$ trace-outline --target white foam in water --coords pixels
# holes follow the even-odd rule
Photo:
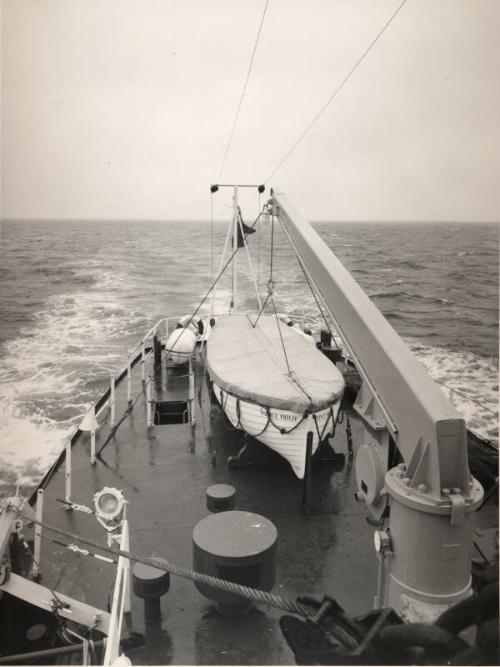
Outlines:
[[[119,304],[99,289],[79,292],[69,295],[56,295],[49,298],[44,309],[37,314],[34,324],[21,330],[21,336],[5,343],[0,368],[0,437],[2,458],[0,482],[11,484],[32,484],[44,474],[56,457],[83,414],[97,397],[98,389],[85,388],[84,383],[98,377],[103,377],[119,368],[125,357],[123,338],[131,323],[128,315]],[[101,272],[99,284],[108,290],[120,280],[120,275]]]
[[[22,330],[19,337],[5,343],[0,368],[0,438],[2,459],[0,475],[0,483],[31,485],[44,474],[60,451],[67,437],[102,390],[107,375],[122,368],[126,360],[131,331],[139,320],[144,323],[144,316],[134,313],[132,317],[113,295],[114,291],[122,295],[128,276],[117,271],[107,272],[96,266],[90,266],[94,277],[98,277],[98,285],[86,291],[50,297],[32,325]],[[498,443],[498,382],[496,362],[468,352],[455,352],[423,344],[416,340],[409,340],[409,345],[434,379],[452,388],[453,392],[443,387],[458,411],[467,421],[469,428]],[[317,334],[324,324],[310,294],[304,295],[303,288],[290,282],[285,289],[276,290],[277,308],[302,325],[310,327]],[[228,309],[230,290],[224,285],[218,290],[214,310],[220,312]],[[210,313],[210,297],[199,314]],[[253,291],[247,277],[247,299]],[[237,303],[241,307],[245,298],[243,293]],[[264,279],[261,275],[261,292]]]
[[[499,436],[498,373],[498,360],[480,356],[471,352],[463,351],[458,352],[439,347],[422,344],[420,340],[404,338],[407,344],[428,371],[430,376],[436,381],[455,407],[457,411],[466,421],[468,428],[498,446]],[[304,325],[310,326],[317,335],[324,324],[318,314],[318,310],[311,297],[308,295],[300,299],[300,314],[293,297],[285,297],[283,310],[294,319]],[[335,335],[338,345],[342,347],[341,338]]]
[[[469,428],[498,446],[499,433],[498,386],[497,362],[495,359],[482,357],[470,352],[456,352],[426,345],[413,340],[408,342],[417,357],[426,368],[433,379],[437,382],[456,409],[465,419]]]
[[[0,482],[12,485],[30,485],[43,476],[57,457],[72,428],[62,428],[55,422],[47,418],[26,417],[21,414],[21,409],[14,404],[4,400],[0,408],[0,436],[2,444],[2,468],[0,474]]]

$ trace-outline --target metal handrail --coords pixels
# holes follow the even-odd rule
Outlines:
[[[123,616],[125,612],[130,612],[130,560],[120,555],[118,562],[112,601],[111,614],[108,636],[103,663],[104,667],[110,666],[116,661],[120,654],[120,644],[123,620]],[[129,534],[128,521],[125,519],[122,524],[122,530],[120,542],[120,551],[129,551]]]

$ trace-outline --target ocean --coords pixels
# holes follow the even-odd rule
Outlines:
[[[1,228],[0,307],[0,491],[9,492],[18,484],[25,490],[31,489],[49,467],[91,403],[107,388],[110,374],[123,370],[128,355],[147,330],[161,317],[190,314],[204,295],[219,264],[227,223],[190,222],[4,221]],[[317,223],[315,228],[448,395],[471,429],[498,444],[498,225],[484,224]],[[321,315],[282,230],[274,229],[272,272],[277,310],[318,331],[322,325]],[[271,226],[250,237],[255,282],[264,296],[271,269]],[[242,249],[238,254],[241,270],[239,308],[246,310],[256,308],[251,275]],[[227,307],[230,293],[229,275],[224,277],[214,300],[217,312]]]

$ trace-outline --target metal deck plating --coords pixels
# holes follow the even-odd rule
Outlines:
[[[330,594],[351,612],[363,612],[371,608],[376,584],[376,561],[373,554],[372,531],[366,522],[364,507],[354,501],[354,464],[347,458],[343,471],[331,466],[313,466],[313,498],[309,517],[302,506],[302,483],[283,460],[256,442],[255,450],[261,465],[231,468],[226,460],[240,451],[246,436],[233,429],[210,394],[200,359],[195,363],[196,425],[182,424],[155,426],[148,438],[146,397],[138,364],[132,374],[132,396],[141,395],[133,410],[101,452],[111,428],[105,423],[98,429],[96,439],[97,462],[90,465],[90,436],[80,431],[72,447],[72,501],[86,504],[93,493],[107,485],[122,489],[127,500],[131,551],[146,555],[159,554],[178,564],[192,567],[192,529],[208,512],[205,506],[205,489],[213,483],[230,482],[236,489],[236,508],[267,516],[278,529],[276,593],[292,599],[301,594]],[[217,614],[213,603],[202,596],[191,582],[173,576],[169,593],[162,599],[163,621],[147,645],[129,655],[134,663],[221,664],[291,664],[294,660],[277,623],[282,612],[260,604],[241,619],[225,619]],[[45,582],[68,594],[105,610],[114,580],[114,567],[71,552],[42,539],[41,566]],[[104,544],[103,532],[92,516],[75,511],[65,511],[56,498],[65,498],[65,468],[62,461],[45,485],[44,516],[48,522]],[[185,369],[169,369],[166,384],[164,379],[162,397],[178,400],[189,395]],[[143,633],[142,601],[132,597],[132,628]],[[118,384],[116,395],[118,420],[127,408],[127,397]],[[339,425],[335,442],[337,452],[347,451],[345,430]],[[361,441],[359,422],[349,410],[355,443]]]

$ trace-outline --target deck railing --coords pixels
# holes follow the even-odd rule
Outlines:
[[[103,663],[105,667],[112,665],[117,660],[120,655],[120,644],[124,613],[128,613],[131,611],[130,588],[130,560],[120,555],[118,562],[112,601],[110,622],[109,627],[108,638]],[[122,529],[120,543],[120,551],[129,552],[129,532],[128,521],[125,519],[122,523]]]
[[[79,426],[67,439],[65,447],[65,499],[70,507],[72,503],[72,477],[71,454],[72,443],[78,430],[88,430],[90,434],[90,464],[96,464],[96,434],[99,422],[106,410],[109,410],[109,422],[111,427],[115,427],[116,419],[116,390],[126,378],[127,386],[127,402],[129,406],[132,402],[132,369],[137,363],[141,363],[141,379],[146,385],[146,363],[152,352],[152,347],[147,344],[163,327],[167,339],[172,322],[177,323],[182,316],[172,316],[159,319],[149,330],[132,350],[128,357],[126,366],[118,376],[110,375],[110,387],[97,402],[91,405],[85,414]]]
[[[117,566],[107,637],[104,643],[105,649],[103,665],[111,666],[120,655],[120,644],[124,613],[131,613],[130,560],[119,555]],[[35,527],[33,558],[33,568],[37,571],[39,567],[41,551],[42,529],[44,505],[44,489],[39,489],[37,493],[36,514],[37,523]],[[119,528],[120,533],[111,539],[118,542],[121,552],[130,552],[129,526],[125,513]],[[89,664],[88,640],[82,638],[82,665]],[[92,509],[79,505],[74,507],[92,515]]]

